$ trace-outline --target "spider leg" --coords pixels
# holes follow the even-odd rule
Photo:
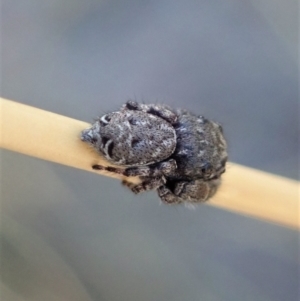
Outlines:
[[[124,172],[125,170],[121,168],[119,168],[108,166],[107,167],[100,165],[96,164],[92,166],[92,169],[95,170],[104,170],[110,172],[124,175]]]
[[[125,168],[121,169],[123,168],[110,167],[112,166],[105,167],[101,165],[94,165],[91,167],[95,170],[103,170],[119,174],[121,174],[127,177],[142,176],[140,177],[153,176],[161,175],[161,172],[156,168],[154,168],[154,169],[149,166],[133,167]]]
[[[105,167],[101,165],[96,164],[91,167],[95,170],[104,170],[115,173],[120,174],[121,174],[128,177],[133,176],[155,177],[170,174],[176,170],[177,166],[176,162],[174,159],[170,159],[170,160],[150,165],[146,166],[133,167],[123,168],[113,167],[111,166]]]
[[[158,116],[170,123],[175,124],[177,120],[177,115],[173,112],[167,108],[163,106],[153,105],[155,104],[150,105],[140,104],[139,103],[135,101],[130,100],[126,102],[125,107],[125,109],[142,111],[153,115]]]
[[[124,179],[122,184],[126,186],[130,189],[135,193],[140,193],[144,191],[153,190],[165,185],[166,181],[164,176],[172,173],[176,170],[177,166],[175,159],[170,159],[170,160],[162,162],[147,166],[135,167],[131,167],[124,169],[109,166],[105,167],[101,165],[94,165],[91,167],[95,170],[104,170],[115,173],[123,175],[127,177],[134,176],[139,176],[141,181],[142,182],[138,184],[134,184]]]
[[[124,174],[126,176],[140,176],[153,177],[172,174],[176,169],[177,167],[176,161],[173,159],[169,159],[169,160],[158,163],[152,164],[152,165],[137,167],[130,167],[125,169]]]
[[[164,177],[152,177],[154,178],[141,177],[142,182],[139,184],[134,184],[125,180],[123,180],[122,184],[128,187],[132,191],[136,194],[146,191],[156,189],[160,186],[165,184],[165,180]]]
[[[188,202],[201,202],[205,201],[209,198],[210,194],[210,189],[209,182],[206,182],[202,180],[193,180],[195,181],[186,182],[184,181],[176,183],[175,187],[174,192],[177,195],[181,198]]]
[[[183,200],[181,199],[172,192],[167,186],[163,185],[157,189],[158,195],[162,201],[163,202],[167,204],[179,204],[183,202]]]
[[[205,181],[202,179],[191,181],[180,181],[175,184],[173,191],[171,191],[165,184],[157,189],[159,197],[161,198],[163,202],[168,203],[176,204],[184,202],[190,203],[194,203],[205,202],[215,194],[220,184],[220,180],[216,179],[208,181]]]
[[[215,194],[220,184],[220,179],[216,179],[207,181],[205,181],[202,179],[198,179],[193,181],[187,182],[180,182],[176,183],[175,187],[174,192],[177,195],[181,198],[188,202],[194,203],[203,202],[207,201],[210,198]]]

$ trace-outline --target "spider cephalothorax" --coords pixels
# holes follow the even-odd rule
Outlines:
[[[129,101],[118,111],[104,115],[96,120],[92,127],[83,131],[81,137],[82,141],[90,143],[100,154],[105,156],[108,161],[120,166],[120,168],[93,165],[92,168],[98,170],[106,170],[128,176],[139,176],[141,180],[140,184],[135,185],[125,180],[122,182],[135,193],[155,189],[163,202],[168,203],[194,203],[206,201],[215,193],[220,183],[221,174],[225,172],[225,167],[227,159],[226,143],[224,138],[222,129],[220,125],[201,116],[197,116],[184,110],[174,110],[164,105],[140,104],[134,101]]]

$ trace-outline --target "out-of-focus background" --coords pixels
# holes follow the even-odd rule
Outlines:
[[[176,107],[182,107],[204,115],[221,123],[228,139],[230,160],[270,172],[297,179],[299,167],[298,82],[297,24],[298,0],[258,0],[243,1],[233,0],[187,0],[131,1],[69,0],[30,0],[24,1],[2,0],[1,74],[2,78],[1,93],[4,97],[84,121],[90,121],[99,114],[116,109],[129,98],[149,102],[161,102]],[[282,227],[202,205],[193,212],[182,207],[159,206],[159,199],[153,191],[136,197],[115,180],[3,150],[1,156],[1,301],[92,300],[126,300],[283,301],[298,301],[299,285],[298,232]]]

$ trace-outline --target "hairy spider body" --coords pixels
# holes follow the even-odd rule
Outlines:
[[[122,183],[127,186],[135,193],[155,189],[163,202],[168,203],[196,203],[205,201],[215,194],[220,184],[220,177],[225,171],[227,156],[226,144],[221,126],[201,116],[197,116],[185,110],[173,110],[165,105],[141,104],[129,100],[119,111],[107,114],[96,120],[92,127],[83,131],[81,137],[82,141],[90,143],[93,147],[111,162],[122,168],[106,167],[98,165],[92,165],[93,169],[99,170],[103,169],[128,176],[139,176],[142,183],[135,185],[125,180]]]

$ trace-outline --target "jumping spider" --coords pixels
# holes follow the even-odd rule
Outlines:
[[[104,167],[100,165],[93,165],[92,168],[96,170],[105,170],[127,176],[139,176],[141,184],[132,184],[124,179],[123,184],[127,186],[135,193],[156,189],[162,202],[170,204],[203,202],[213,196],[219,187],[221,174],[225,172],[225,167],[227,159],[226,142],[220,125],[201,116],[197,116],[184,110],[174,110],[164,105],[140,104],[134,101],[128,101],[119,111],[106,114],[96,120],[92,126],[82,132],[81,140],[90,144],[109,161],[116,165],[120,165],[120,168],[110,167]]]

